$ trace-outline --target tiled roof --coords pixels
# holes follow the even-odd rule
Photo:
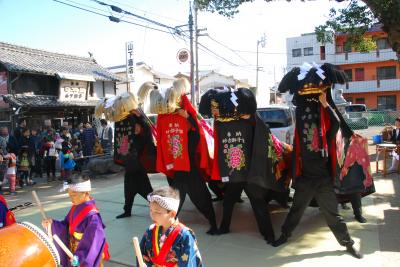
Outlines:
[[[42,108],[47,108],[70,107],[95,107],[98,102],[97,100],[75,101],[59,101],[57,96],[45,95],[27,95],[19,94],[13,95],[10,94],[2,96],[5,102],[9,103],[10,105],[15,107]]]
[[[75,56],[51,52],[0,42],[0,64],[3,64],[7,70],[17,72],[26,72],[42,74],[52,76],[54,76],[58,73],[66,73],[91,76],[96,80],[107,81],[119,81],[119,78],[111,72],[101,66],[92,58]]]

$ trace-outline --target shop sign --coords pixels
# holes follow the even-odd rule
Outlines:
[[[66,80],[61,82],[60,91],[60,95],[59,100],[62,101],[85,101],[86,99],[87,86],[87,82],[83,81],[76,81]]]
[[[135,66],[134,57],[133,42],[131,41],[126,43],[126,65],[127,81],[129,82],[134,81],[135,77]]]

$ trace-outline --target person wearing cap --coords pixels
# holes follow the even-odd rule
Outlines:
[[[184,266],[199,267],[203,266],[200,252],[197,245],[197,241],[194,233],[191,229],[180,223],[176,217],[180,200],[178,191],[170,187],[163,187],[153,191],[147,197],[150,204],[150,216],[154,223],[146,231],[143,236],[140,243],[140,248],[143,256],[143,260],[146,266],[164,266],[168,267],[179,266]]]
[[[90,196],[91,188],[91,183],[89,179],[86,175],[76,174],[71,177],[71,183],[64,183],[63,187],[60,191],[67,191],[72,203],[72,206],[64,220],[58,221],[50,218],[42,220],[42,226],[46,229],[51,226],[51,232],[57,235],[70,250],[74,254],[73,259],[69,259],[67,255],[56,245],[58,251],[60,255],[62,266],[79,266],[92,267],[103,266],[102,262],[110,258],[104,230],[105,227],[94,199]]]

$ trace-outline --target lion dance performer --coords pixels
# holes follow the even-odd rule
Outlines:
[[[256,112],[257,104],[253,93],[248,89],[242,88],[235,91],[226,88],[224,89],[211,89],[202,96],[199,109],[202,114],[209,117],[214,117],[214,162],[211,180],[223,181],[225,188],[223,207],[223,217],[219,230],[219,234],[224,234],[230,232],[230,227],[234,205],[240,197],[243,189],[249,198],[260,232],[270,245],[274,242],[274,234],[268,209],[269,190],[286,192],[283,179],[276,179],[271,155],[275,152],[271,141],[272,136],[269,129]]]
[[[141,109],[136,95],[128,92],[112,98],[105,99],[100,102],[96,108],[95,113],[97,117],[104,116],[107,120],[115,122],[114,145],[114,163],[124,166],[125,170],[124,179],[124,212],[116,216],[117,219],[126,218],[131,216],[134,199],[137,194],[141,195],[145,200],[149,193],[153,191],[148,174],[154,172],[155,166],[155,157],[156,149],[153,140],[154,131],[153,126]]]
[[[362,258],[362,254],[354,248],[354,242],[350,236],[345,222],[338,212],[338,203],[334,187],[337,177],[337,172],[340,171],[337,149],[337,135],[342,126],[345,126],[332,100],[330,91],[333,84],[343,84],[346,80],[345,74],[334,65],[326,63],[322,65],[304,63],[301,67],[294,68],[283,77],[278,89],[283,93],[289,91],[294,94],[293,101],[296,106],[296,125],[294,141],[294,155],[293,186],[295,190],[293,203],[281,229],[282,233],[279,239],[275,243],[276,247],[286,242],[298,224],[306,208],[314,197],[326,219],[327,224],[335,236],[340,245],[344,246],[351,255],[357,258]],[[357,160],[350,160],[351,157],[347,156],[348,161],[344,165],[348,170]],[[363,187],[370,185],[371,180],[360,183]],[[355,136],[347,136],[347,138],[355,140]],[[351,172],[343,170],[343,176]],[[352,135],[351,131],[342,134]],[[345,178],[351,180],[352,176]],[[344,181],[342,176],[339,181]],[[355,185],[355,180],[350,182]],[[341,155],[345,154],[343,149]],[[353,179],[361,179],[360,177]]]

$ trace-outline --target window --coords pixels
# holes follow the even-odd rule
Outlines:
[[[303,49],[304,55],[304,56],[308,56],[313,55],[313,47],[307,47]]]
[[[364,81],[364,68],[356,68],[355,71],[355,81]]]
[[[353,101],[353,98],[351,97],[345,97],[345,100],[350,103],[354,102]]]
[[[389,43],[387,38],[380,38],[382,39],[378,39],[376,42],[377,46],[377,49],[381,50],[382,49],[389,49],[390,47]]]
[[[320,46],[320,58],[321,60],[325,60],[326,59],[325,46]]]
[[[352,51],[351,43],[345,43],[343,48],[345,53],[351,53]]]
[[[292,49],[292,57],[301,57],[301,49]]]
[[[348,79],[348,83],[349,82],[353,81],[352,69],[345,69],[344,71]]]
[[[378,110],[396,110],[396,96],[394,95],[390,95],[386,96],[378,96],[377,98],[378,106]]]
[[[365,104],[365,98],[356,98],[355,101],[356,104]]]
[[[389,66],[385,67],[377,67],[377,80],[390,79],[396,79],[396,66]]]
[[[336,48],[336,53],[343,53],[344,51],[343,50],[343,46],[341,45],[337,45]]]
[[[89,96],[92,97],[94,96],[94,86],[93,82],[89,82]]]

